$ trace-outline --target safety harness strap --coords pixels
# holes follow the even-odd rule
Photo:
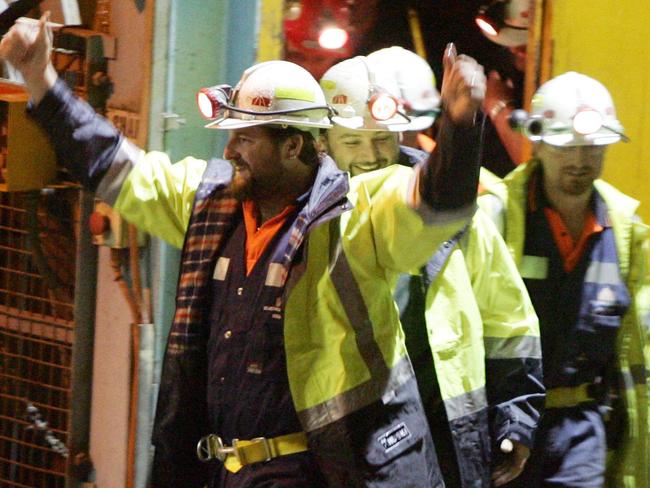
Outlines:
[[[575,387],[563,387],[553,388],[546,391],[546,409],[557,408],[569,408],[583,403],[594,402],[595,400],[591,394],[590,390],[592,386],[589,382]]]
[[[271,438],[260,437],[249,440],[242,440],[234,439],[231,446],[224,445],[223,441],[219,436],[211,434],[202,438],[197,445],[197,455],[201,461],[208,461],[214,459],[222,461],[226,469],[234,474],[244,466],[255,463],[267,461],[282,456],[308,451],[307,437],[303,431]]]

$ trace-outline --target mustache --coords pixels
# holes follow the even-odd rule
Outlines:
[[[250,166],[242,159],[231,159],[229,160],[232,166],[236,169],[244,168],[248,168]]]
[[[587,165],[574,165],[563,168],[564,173],[565,172],[575,172],[586,173],[596,171],[594,170],[596,169],[591,166]]]

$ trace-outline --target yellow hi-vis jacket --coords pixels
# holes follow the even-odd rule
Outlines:
[[[424,284],[431,282],[426,292],[424,310],[415,309],[409,304],[410,280],[401,279],[396,294],[405,333],[415,337],[406,343],[423,340],[425,328],[435,367],[433,371],[425,371],[427,354],[420,360],[417,356],[422,346],[414,346],[416,372],[421,392],[427,396],[435,392],[421,382],[434,382],[438,384],[450,430],[462,487],[491,486],[493,452],[503,439],[507,438],[532,447],[537,424],[544,402],[539,324],[525,285],[499,232],[489,217],[479,208],[460,238],[447,241],[429,261],[424,269]],[[426,155],[411,148],[401,147],[399,163],[412,166]],[[480,185],[489,186],[501,179],[481,168]],[[431,398],[422,397],[426,407],[431,404]],[[427,410],[428,417],[437,415],[437,411]],[[429,421],[439,427],[438,418]],[[430,276],[438,270],[436,277]]]
[[[484,482],[479,486],[490,486],[491,465],[485,461],[504,438],[508,438],[531,447],[544,399],[544,388],[542,382],[541,348],[538,320],[524,284],[500,235],[491,220],[479,208],[464,237],[456,244],[438,278],[430,285],[426,298],[426,321],[440,390],[452,433],[463,486],[474,486],[478,478]],[[464,438],[472,432],[472,439]]]
[[[333,486],[411,487],[442,486],[431,440],[392,294],[397,275],[424,264],[442,242],[457,233],[474,214],[475,202],[469,198],[474,187],[477,128],[441,125],[441,140],[449,142],[433,158],[437,171],[425,166],[425,173],[397,165],[350,180],[327,156],[322,157],[306,202],[270,258],[264,287],[283,287],[282,304],[251,303],[253,319],[265,320],[270,313],[282,313],[289,385],[295,409],[309,440],[309,447]],[[130,145],[118,131],[77,98],[59,80],[30,112],[51,138],[59,158],[80,181],[138,227],[183,248],[175,314],[161,376],[154,434],[154,486],[205,486],[209,469],[197,462],[196,442],[211,431],[207,413],[206,370],[210,284],[218,265],[220,246],[240,217],[240,204],[231,190],[232,168],[230,161],[186,159],[172,166],[165,153],[145,153]],[[428,192],[435,209],[421,202],[421,189]],[[448,178],[457,178],[455,187],[441,194]],[[419,187],[426,180],[433,188]]]
[[[423,468],[398,462],[401,455],[428,443],[430,439],[391,290],[397,275],[424,263],[438,246],[461,228],[474,209],[455,215],[431,214],[425,217],[437,225],[424,225],[424,210],[419,214],[409,202],[408,185],[414,174],[413,169],[396,166],[351,179],[348,191],[346,175],[332,171],[333,163],[328,157],[322,163],[308,204],[314,223],[305,240],[306,263],[281,263],[284,271],[277,276],[288,279],[284,312],[284,334],[288,376],[293,400],[299,418],[319,458],[332,458],[343,467],[352,460],[348,475],[354,480],[354,470],[366,471],[361,477],[385,477],[385,487],[399,482],[409,470],[414,473]],[[179,297],[202,294],[182,291],[184,283],[202,282],[196,271],[183,272],[185,263],[197,253],[212,255],[204,249],[218,248],[219,236],[194,232],[208,206],[221,215],[229,212],[228,198],[219,196],[229,181],[204,161],[189,158],[172,165],[163,153],[141,155],[122,183],[114,206],[129,222],[177,246],[183,244]],[[197,387],[195,383],[170,382],[166,377],[187,377],[182,357],[201,347],[172,328],[165,361],[154,440],[162,452],[167,435],[175,435],[185,422],[197,422],[192,408],[179,413],[167,398],[184,398],[184,388]],[[381,405],[371,417],[354,421],[350,418],[372,405]],[[195,313],[177,306],[176,322]],[[98,191],[115,187],[115,182],[102,181]],[[198,322],[177,329],[197,328]]]
[[[625,404],[625,429],[622,445],[608,455],[607,477],[607,487],[650,488],[650,427],[649,423],[650,393],[649,381],[650,355],[650,282],[646,265],[649,249],[649,227],[641,222],[635,213],[640,203],[601,180],[596,180],[594,185],[606,204],[614,231],[621,273],[632,301],[630,308],[623,318],[617,341],[618,380],[620,392]],[[487,194],[479,198],[479,205],[494,218],[501,229],[508,247],[517,265],[521,264],[525,238],[525,223],[527,208],[528,181],[540,162],[533,160],[516,169],[504,179],[503,184],[489,185]]]

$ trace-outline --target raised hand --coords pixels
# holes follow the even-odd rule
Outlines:
[[[56,81],[56,73],[51,63],[52,39],[52,33],[48,23],[50,12],[46,12],[40,19],[37,25],[32,25],[18,22],[9,30],[0,43],[0,58],[9,62],[21,73],[35,102],[39,101],[45,93]]]
[[[483,68],[478,62],[469,56],[461,55],[456,56],[456,48],[452,42],[446,47],[443,59],[444,72],[441,93],[443,108],[454,123],[461,125],[473,125],[477,113],[480,109],[486,92],[486,79]]]

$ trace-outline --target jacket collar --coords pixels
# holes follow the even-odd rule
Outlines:
[[[353,207],[346,196],[349,191],[349,178],[348,174],[338,168],[332,158],[327,155],[321,154],[319,165],[309,198],[304,210],[308,220],[314,221],[325,214],[335,206],[339,207],[341,211],[336,214]]]
[[[603,204],[599,212],[606,212],[609,221],[614,229],[622,274],[626,277],[629,267],[629,248],[632,238],[632,229],[633,223],[636,219],[635,213],[639,205],[638,201],[624,194],[603,180],[598,179],[593,183]],[[540,164],[539,160],[533,159],[519,166],[503,179],[508,189],[507,219],[511,224],[506,227],[506,239],[508,246],[512,251],[516,264],[520,262],[524,236],[522,230],[525,224],[525,210],[527,206],[527,196],[528,182]]]
[[[413,148],[408,146],[400,145],[399,151],[399,155],[398,164],[411,167],[415,165],[428,157],[428,153],[419,149]]]
[[[322,154],[320,158],[319,165],[312,188],[300,197],[299,200],[307,199],[304,209],[305,215],[311,221],[335,205],[345,205],[346,209],[351,207],[345,196],[349,191],[349,178],[346,172],[340,170],[329,156]],[[203,176],[203,183],[197,191],[196,199],[202,200],[212,196],[215,192],[226,189],[232,180],[233,168],[229,161],[218,158],[214,158],[209,161]]]

